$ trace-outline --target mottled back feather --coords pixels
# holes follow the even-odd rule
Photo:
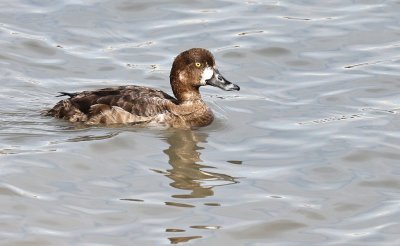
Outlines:
[[[79,111],[84,114],[89,114],[92,106],[98,104],[103,104],[111,107],[116,106],[121,108],[137,116],[154,116],[162,113],[166,111],[167,104],[170,103],[177,104],[177,100],[171,96],[159,90],[145,87],[129,85],[131,86],[123,86],[107,88],[91,91],[85,91],[77,93],[62,93],[73,97],[61,101],[53,108],[47,112],[47,115],[70,120],[71,116]]]

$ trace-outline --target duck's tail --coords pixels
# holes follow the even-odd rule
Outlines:
[[[78,93],[74,93],[62,92],[57,92],[61,94],[56,96],[56,97],[69,96],[71,98],[72,98],[78,95]]]
[[[46,111],[42,111],[42,115],[49,116],[51,116],[67,120],[71,122],[76,122],[85,121],[87,120],[87,116],[74,105],[70,98],[59,101],[52,109]],[[65,95],[69,96],[71,95],[67,94]]]

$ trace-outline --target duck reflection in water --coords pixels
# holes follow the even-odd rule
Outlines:
[[[206,143],[208,135],[207,133],[189,130],[176,129],[164,140],[171,146],[163,152],[169,156],[169,163],[172,167],[166,175],[174,181],[170,185],[178,189],[191,191],[190,194],[173,195],[174,198],[202,198],[214,195],[212,188],[216,186],[226,185],[238,183],[235,178],[228,175],[201,170],[207,168],[214,168],[216,167],[199,164],[202,161],[200,157],[200,150],[205,149],[197,144],[200,143]]]

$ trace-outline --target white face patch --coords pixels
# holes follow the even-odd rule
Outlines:
[[[183,73],[182,71],[180,74],[179,72],[179,78],[182,82],[183,81],[187,78],[186,77]]]
[[[201,78],[200,82],[202,85],[206,85],[206,80],[207,80],[211,79],[214,73],[214,70],[210,67],[206,67],[203,72],[201,76]]]

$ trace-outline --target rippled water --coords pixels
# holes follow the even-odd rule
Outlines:
[[[366,245],[400,245],[400,117],[400,1],[195,1],[31,1],[0,1],[0,244],[5,245]],[[240,85],[241,92],[226,92],[213,88],[202,88],[203,98],[216,114],[213,125],[194,131],[132,127],[86,127],[43,116],[39,113],[55,104],[58,91],[79,91],[117,85],[138,84],[162,89],[170,94],[169,71],[174,56],[190,47],[205,47],[214,53],[220,70],[226,78]]]

